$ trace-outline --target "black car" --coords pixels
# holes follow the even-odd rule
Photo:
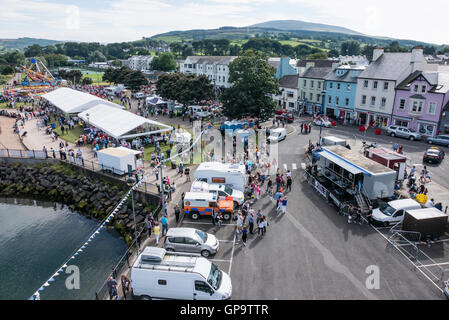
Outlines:
[[[423,162],[434,163],[441,163],[442,159],[443,160],[445,155],[444,151],[437,147],[432,147],[428,149],[427,149],[423,157]]]

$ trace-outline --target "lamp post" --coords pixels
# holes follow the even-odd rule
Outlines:
[[[134,191],[133,187],[131,189],[131,193],[132,209],[134,226],[135,240],[137,252],[137,255],[139,255],[139,247],[137,230],[136,219],[134,202],[134,198],[133,193],[134,195]],[[133,177],[131,176],[129,176],[126,182],[130,186],[133,186],[135,182]]]

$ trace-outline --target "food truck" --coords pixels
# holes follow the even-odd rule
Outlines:
[[[387,167],[396,171],[397,173],[397,180],[401,180],[401,181],[405,179],[406,163],[407,158],[404,156],[394,152],[392,152],[384,148],[379,147],[377,148],[370,148],[365,151],[365,156],[372,160],[373,160]]]

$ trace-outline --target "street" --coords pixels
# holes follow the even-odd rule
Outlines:
[[[246,248],[240,242],[232,246],[234,224],[223,227],[216,233],[221,247],[216,256],[210,258],[226,272],[230,271],[233,287],[233,299],[371,299],[444,299],[438,288],[421,273],[414,269],[413,265],[381,235],[384,230],[377,230],[368,225],[348,224],[346,218],[337,214],[336,209],[329,204],[308,184],[301,182],[301,164],[304,160],[304,151],[309,139],[316,143],[320,128],[314,127],[310,135],[303,135],[293,132],[279,146],[280,169],[285,172],[285,167],[292,170],[293,188],[287,195],[289,200],[286,214],[276,213],[274,202],[270,203],[269,197],[263,196],[254,206],[254,210],[262,209],[262,213],[268,217],[267,234],[263,237],[249,234]],[[398,141],[414,162],[418,163],[426,146],[423,142]],[[347,128],[323,129],[323,135],[336,135],[348,138],[348,143],[353,144],[354,133],[359,141],[363,136]],[[198,222],[194,222],[186,216],[181,225],[185,227],[194,227],[208,232],[215,233],[209,218],[204,218]],[[366,283],[373,266],[379,270],[380,280],[378,289],[368,289]],[[449,184],[440,173],[444,171],[443,166],[432,169],[433,176],[441,183]],[[376,142],[388,147],[396,139],[385,136],[375,136]],[[443,258],[439,262],[448,261],[449,253],[447,246],[443,250]],[[367,133],[367,140],[372,142],[374,137]]]

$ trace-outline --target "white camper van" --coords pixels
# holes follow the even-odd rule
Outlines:
[[[226,185],[222,184],[211,184],[202,181],[196,180],[192,184],[190,192],[207,192],[217,194],[218,197],[232,197],[236,207],[237,206],[243,204],[244,200],[244,193],[241,191],[232,188]]]
[[[232,286],[230,277],[224,272],[219,270],[217,266],[198,254],[194,254],[177,252],[167,252],[165,249],[156,247],[146,247],[134,264],[131,269],[131,284],[133,295],[142,299],[172,299],[195,300],[225,300],[230,299],[232,292]]]
[[[224,184],[234,189],[244,192],[247,180],[245,169],[245,166],[240,164],[233,164],[217,162],[202,162],[194,173],[194,178],[197,180],[209,183],[210,184]]]
[[[372,217],[375,223],[385,226],[398,223],[402,221],[404,217],[405,211],[409,210],[422,209],[421,205],[416,201],[412,199],[403,199],[391,201],[387,203],[381,203],[379,207],[373,210]]]

